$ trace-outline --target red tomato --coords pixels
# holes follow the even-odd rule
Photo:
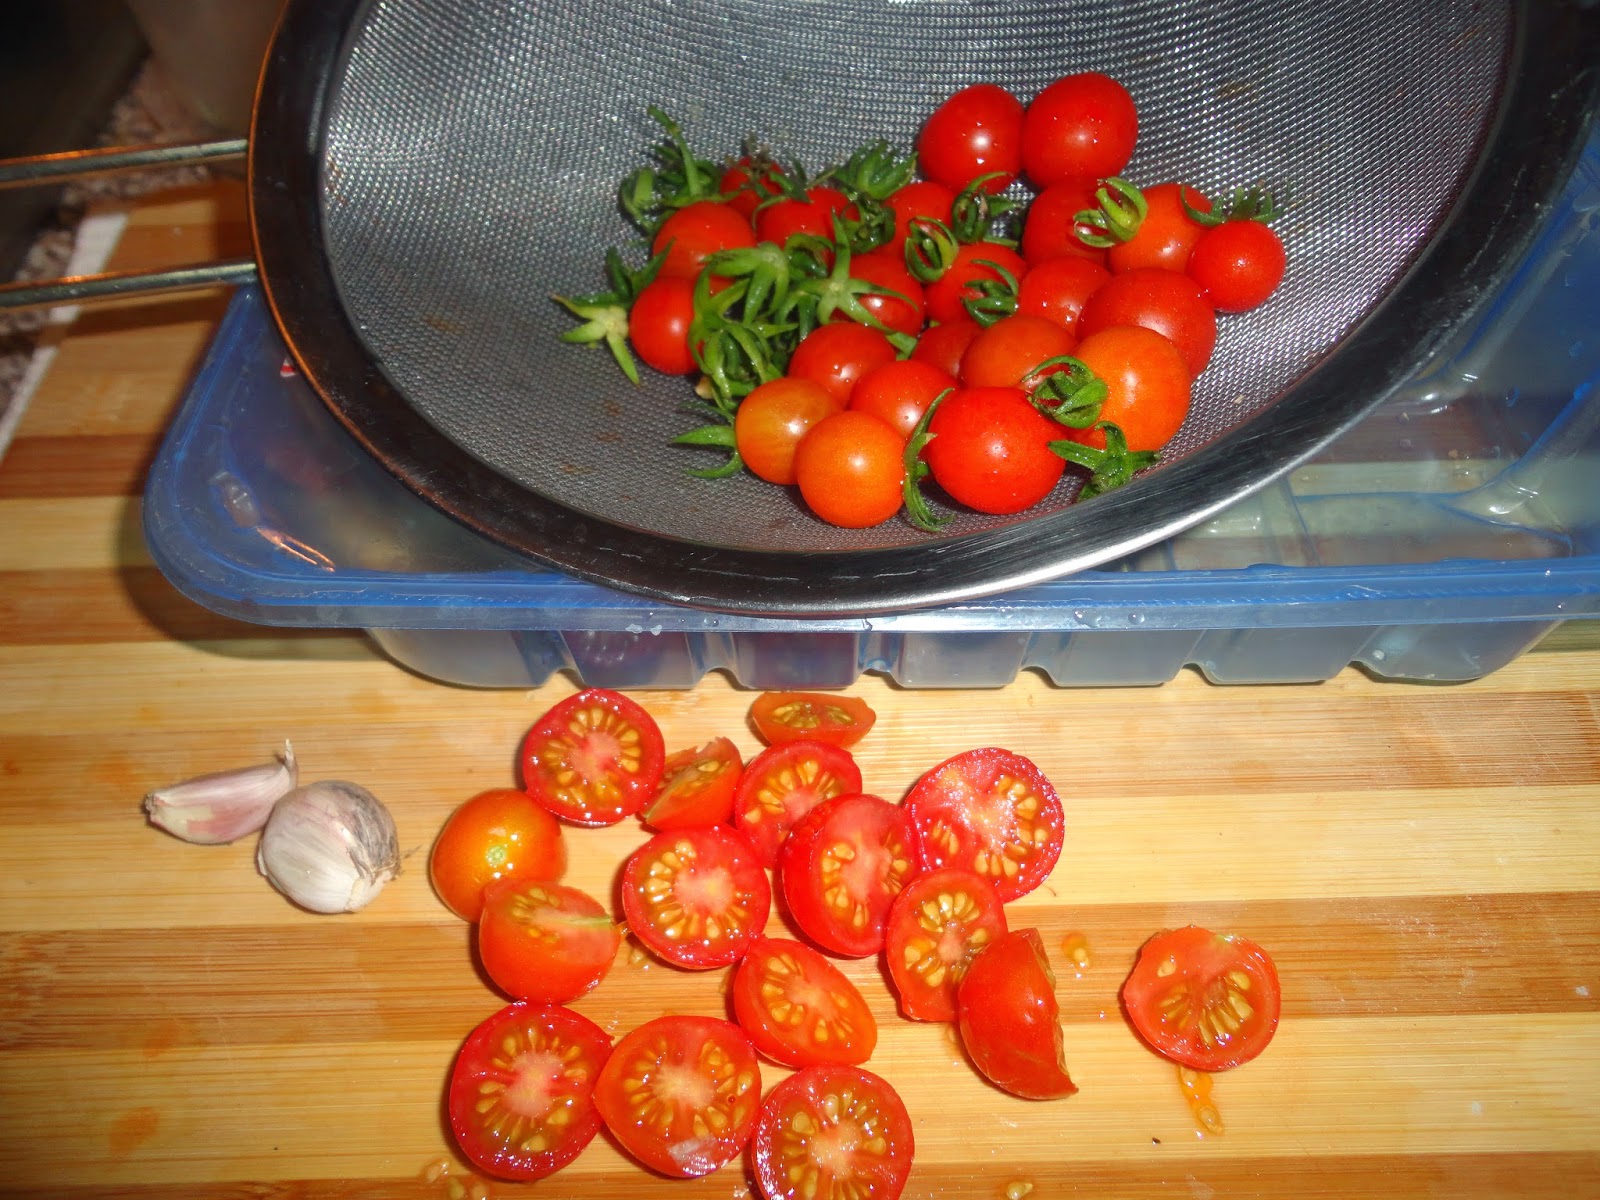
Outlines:
[[[1183,199],[1199,212],[1211,212],[1211,201],[1195,188],[1169,182],[1142,189],[1149,209],[1132,238],[1109,248],[1108,261],[1111,269],[1119,273],[1142,268],[1160,268],[1181,272],[1185,270],[1191,253],[1205,227],[1191,218],[1183,207]]]
[[[1022,129],[1022,162],[1024,171],[1037,186],[1044,187],[1068,177],[1101,178],[1118,175],[1128,163],[1137,139],[1138,123],[1134,102],[1124,86],[1102,74],[1090,72],[1064,76],[1041,91],[1027,107]]]
[[[1111,275],[1101,263],[1080,257],[1064,256],[1041,262],[1031,267],[1020,281],[1016,313],[1049,318],[1061,325],[1076,338],[1082,309],[1089,298]]]
[[[1026,261],[1011,248],[993,242],[978,242],[963,245],[958,249],[953,264],[945,274],[924,288],[926,311],[930,319],[944,323],[971,317],[965,307],[965,300],[978,294],[973,284],[984,281],[998,281],[1001,277],[995,266],[1003,268],[1018,280],[1026,272]]]
[[[694,970],[730,965],[742,957],[751,940],[763,930],[770,912],[771,890],[763,867],[747,841],[734,830],[718,826],[660,832],[636,851],[624,866],[621,888],[623,914],[630,930],[655,954],[673,964]]]
[[[780,847],[794,824],[815,806],[832,797],[859,792],[862,784],[861,771],[848,750],[825,741],[806,739],[774,745],[750,761],[737,789],[734,812],[734,825],[743,832],[765,866],[776,866]]]
[[[982,748],[955,755],[923,775],[904,802],[913,823],[918,853],[924,871],[955,865],[972,871],[991,882],[1003,901],[1015,900],[1036,888],[1051,872],[1062,850],[1064,818],[1058,794],[1039,768],[1026,757],[1004,749]]]
[[[850,957],[864,957],[882,950],[889,906],[917,869],[910,824],[903,809],[874,795],[858,794],[835,797],[816,806],[795,824],[780,853],[778,874],[790,912],[804,933],[825,950]]]
[[[932,363],[919,360],[913,355],[911,359],[899,360],[876,367],[858,380],[852,390],[849,406],[851,410],[868,413],[889,424],[904,440],[909,439],[927,409],[940,394],[957,386],[957,381],[952,375]],[[973,322],[974,331],[980,328]]]
[[[665,1015],[635,1028],[616,1044],[595,1085],[594,1102],[604,1122],[626,1151],[652,1170],[680,1179],[706,1175],[739,1155],[748,1141],[760,1102],[760,1070],[755,1051],[745,1034],[730,1022],[710,1017]]]
[[[1022,165],[1024,107],[1019,99],[995,84],[976,84],[960,90],[944,102],[926,121],[917,140],[917,160],[925,175],[959,193],[977,177],[998,172],[1000,176],[984,184],[986,190],[997,193],[1013,183]]]
[[[936,482],[956,501],[983,513],[1005,514],[1026,510],[1049,494],[1064,473],[1065,462],[1049,448],[1049,442],[1060,437],[1064,428],[1037,411],[1020,388],[961,389],[944,399],[929,422],[929,431],[934,435],[921,454]]]
[[[794,462],[795,479],[805,503],[818,518],[840,528],[865,528],[882,524],[900,511],[903,501],[905,439],[884,421],[867,413],[846,410],[825,418],[804,436],[796,450]]]
[[[1203,232],[1195,245],[1187,266],[1188,275],[1199,285],[1205,298],[1220,311],[1233,313],[1250,310],[1265,302],[1280,284],[1286,269],[1286,254],[1281,241],[1273,230],[1257,220],[1230,220]]]
[[[604,906],[584,892],[561,884],[508,879],[488,885],[484,893],[484,905],[478,926],[478,953],[484,969],[497,986],[515,998],[542,1003],[566,1003],[590,991],[610,969],[621,943],[621,934]]]
[[[731,817],[735,789],[743,767],[742,758],[736,746],[726,737],[716,737],[701,747],[678,751],[665,759],[660,791],[641,813],[643,821],[658,831],[727,823]]]
[[[868,371],[898,357],[895,347],[882,332],[851,322],[832,322],[817,327],[800,342],[787,366],[787,377],[806,379],[821,386],[833,399],[838,410],[846,407],[855,382]]]
[[[910,360],[930,364],[953,378],[959,374],[960,362],[966,348],[982,329],[963,308],[959,316],[933,324],[923,332],[910,355]]]
[[[1065,256],[1080,257],[1102,264],[1106,262],[1107,250],[1086,245],[1076,234],[1076,217],[1079,212],[1098,208],[1097,190],[1100,181],[1092,177],[1070,177],[1052,184],[1038,193],[1029,205],[1024,219],[1021,246],[1024,258],[1032,265]]]
[[[1157,933],[1145,943],[1121,993],[1124,1008],[1138,1035],[1160,1054],[1176,1062],[1203,1071],[1219,1071],[1243,1064],[1262,1052],[1275,1034],[1282,1006],[1276,966],[1263,948],[1245,938],[1217,935],[1196,925]]]
[[[730,198],[725,203],[743,216],[748,222],[753,219],[757,207],[765,198],[778,194],[779,187],[773,176],[781,175],[781,170],[774,164],[767,164],[763,171],[752,174],[753,163],[749,156],[744,156],[723,172],[719,182],[719,193]]]
[[[886,927],[885,962],[900,999],[900,1010],[909,1018],[926,1021],[947,1021],[956,1019],[956,990],[972,957],[1007,930],[1003,904],[991,883],[965,868],[949,867],[931,871],[912,879],[891,905]]]
[[[689,341],[689,332],[694,315],[693,280],[674,276],[661,276],[644,287],[635,299],[628,315],[629,340],[638,356],[650,367],[665,374],[682,376],[698,369]]]
[[[1216,313],[1204,297],[1198,284],[1184,273],[1156,268],[1141,268],[1114,275],[1086,301],[1079,319],[1079,335],[1085,339],[1100,331],[1120,326],[1142,326],[1166,337],[1179,350],[1192,378],[1198,377],[1210,359],[1216,338]]]
[[[443,825],[430,854],[430,881],[442,901],[458,916],[476,922],[482,910],[484,886],[503,878],[558,881],[566,870],[567,857],[559,822],[520,790],[496,789],[480,793],[459,806]]]
[[[948,225],[952,218],[952,210],[957,197],[957,191],[933,180],[919,180],[907,184],[888,196],[884,203],[895,213],[895,233],[884,248],[903,257],[904,245],[913,221],[919,219],[932,219]]]
[[[795,452],[802,439],[819,422],[841,410],[843,403],[819,383],[805,377],[787,376],[759,385],[742,400],[735,414],[734,429],[737,450],[748,470],[765,481],[782,485],[795,483]]]
[[[638,811],[658,788],[665,755],[660,729],[644,708],[622,694],[604,689],[586,689],[557,703],[533,725],[520,748],[524,788],[535,801],[556,816],[581,826],[610,825]]]
[[[827,958],[816,950],[793,940],[759,937],[753,942],[733,977],[732,996],[736,1018],[759,1052],[780,1063],[797,1067],[827,1064],[855,1065],[868,1060],[877,1042],[877,1025],[859,989]]]
[[[474,1028],[455,1058],[449,1083],[447,1105],[450,1127],[457,1144],[475,1167],[496,1178],[523,1181],[545,1178],[574,1160],[598,1132],[602,1122],[593,1100],[594,1085],[611,1051],[611,1038],[586,1017],[563,1007],[512,1003]]]
[[[1053,978],[1038,929],[1028,928],[1006,932],[973,958],[957,992],[958,1024],[964,1047],[980,1072],[1003,1090],[1031,1100],[1070,1096],[1077,1091],[1068,1074]]]
[[[805,200],[788,198],[770,203],[755,213],[755,233],[758,240],[784,246],[791,237],[802,234],[812,235],[831,241],[833,237],[833,214],[853,220],[859,216],[858,210],[845,194],[831,187],[817,186],[807,189]]]
[[[1120,427],[1131,450],[1157,450],[1166,445],[1184,424],[1191,402],[1191,381],[1187,365],[1172,343],[1157,333],[1135,326],[1124,326],[1088,335],[1079,344],[1075,356],[1106,384],[1107,392],[1099,417]],[[1059,435],[1097,448],[1105,447],[1104,432],[1095,428],[1079,430],[1062,427]]]
[[[852,696],[809,692],[769,692],[759,695],[751,706],[750,715],[758,735],[769,745],[775,746],[802,740],[827,743],[845,748],[852,747],[871,730],[876,720],[876,715],[866,702]]]
[[[863,293],[858,297],[864,308],[889,329],[913,335],[921,331],[924,321],[925,301],[923,287],[909,272],[900,253],[886,249],[853,256],[850,261],[850,277],[893,290],[905,300],[879,293]],[[848,319],[836,314],[836,320]]]
[[[1023,387],[1025,378],[1049,358],[1072,354],[1077,339],[1063,326],[1043,316],[1018,313],[998,320],[986,329],[969,345],[962,360],[961,377],[963,386],[969,389]]]
[[[882,1078],[855,1066],[809,1066],[775,1086],[761,1106],[751,1141],[753,1170],[763,1200],[805,1200],[852,1197],[862,1200],[896,1200],[902,1193],[914,1159],[914,1136],[910,1117],[894,1089]]]
[[[651,254],[667,253],[657,277],[678,277],[693,281],[711,255],[721,250],[754,247],[756,240],[749,218],[727,203],[706,200],[693,202],[673,212],[662,223],[652,241]]]

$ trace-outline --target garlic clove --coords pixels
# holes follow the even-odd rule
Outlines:
[[[258,870],[283,894],[300,906],[318,913],[354,912],[366,906],[401,869],[397,830],[389,810],[369,792],[352,782],[321,781],[295,789],[278,801],[265,825],[257,851]]]
[[[298,785],[297,767],[291,744],[286,740],[283,750],[273,762],[200,776],[145,795],[143,809],[152,824],[185,841],[198,844],[225,844],[263,828],[276,802]]]

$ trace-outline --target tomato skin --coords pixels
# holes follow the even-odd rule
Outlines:
[[[1053,977],[1038,929],[1028,928],[1007,932],[974,957],[957,991],[958,1026],[965,1048],[980,1072],[1003,1090],[1027,1099],[1048,1099],[1070,1096],[1078,1090],[1067,1073]]]
[[[825,955],[802,943],[788,939],[760,937],[753,942],[734,974],[731,992],[737,1021],[759,1052],[781,1064],[797,1067],[827,1064],[855,1065],[868,1060],[877,1043],[877,1025],[860,991]],[[824,1038],[816,1036],[819,1026],[827,1030]]]
[[[1158,450],[1167,444],[1182,426],[1190,408],[1192,386],[1188,368],[1178,350],[1163,336],[1137,326],[1114,327],[1086,336],[1077,348],[1076,357],[1093,371],[1108,387],[1099,418],[1118,425],[1132,450]],[[1105,448],[1104,432],[1093,428],[1082,430],[1062,428],[1062,436],[1098,448]]]
[[[1248,311],[1264,303],[1276,290],[1283,278],[1287,263],[1285,250],[1277,234],[1262,222],[1254,220],[1230,220],[1205,231],[1196,243],[1187,268],[1189,277],[1199,285],[1205,298],[1220,311],[1231,313]]]
[[[1007,514],[1026,510],[1049,494],[1064,473],[1065,461],[1048,448],[1049,441],[1060,438],[1063,427],[1038,413],[1020,387],[962,389],[944,399],[928,424],[933,437],[922,453],[934,479],[954,500],[983,513]]]
[[[1022,167],[1024,109],[1021,100],[995,84],[975,84],[953,94],[926,121],[917,140],[918,162],[925,176],[959,193],[978,176],[999,172],[999,177],[984,184],[985,190],[996,193],[1013,183]]]
[[[621,943],[621,934],[604,906],[583,891],[560,884],[507,878],[487,886],[477,932],[478,956],[486,972],[498,987],[516,999],[550,1004],[565,1003],[586,994],[609,972]]]
[[[864,308],[889,329],[915,336],[924,325],[925,299],[923,286],[909,273],[901,254],[883,248],[867,253],[853,256],[850,261],[850,277],[896,291],[903,299],[877,293],[864,293],[858,297]],[[836,313],[835,320],[849,319]]]
[[[832,399],[837,410],[846,407],[855,382],[872,368],[897,359],[897,351],[884,333],[863,325],[846,321],[823,324],[806,336],[797,347],[787,366],[787,378],[807,379],[823,388]]]
[[[754,247],[756,240],[749,218],[730,205],[719,201],[704,200],[691,203],[669,215],[662,223],[652,240],[651,255],[666,253],[658,277],[678,277],[693,281],[703,268],[707,258],[721,250]]]
[[[772,177],[782,172],[774,165],[769,164],[764,173],[754,174],[752,170],[754,164],[749,156],[744,156],[724,171],[719,181],[719,193],[730,198],[724,202],[743,216],[747,222],[752,222],[758,205],[765,199],[778,193],[778,184]]]
[[[802,740],[826,743],[847,749],[858,743],[875,726],[876,714],[866,702],[855,697],[840,694],[805,692],[769,692],[758,696],[751,706],[750,717],[758,735],[769,745],[775,746]]]
[[[1022,168],[1034,184],[1042,188],[1068,177],[1103,178],[1120,174],[1131,157],[1137,137],[1138,121],[1134,101],[1122,84],[1100,73],[1088,72],[1061,77],[1038,93],[1027,107],[1022,130]]]
[[[701,747],[677,751],[665,759],[660,792],[643,810],[641,817],[646,824],[659,831],[728,823],[731,818],[734,794],[743,766],[742,757],[734,744],[726,737],[715,737]]]
[[[1142,190],[1149,209],[1131,240],[1112,246],[1108,252],[1108,263],[1112,271],[1120,273],[1140,268],[1158,268],[1180,272],[1185,270],[1194,246],[1206,228],[1191,218],[1183,207],[1184,199],[1198,212],[1209,213],[1212,207],[1211,201],[1195,188],[1168,181]]]
[[[448,1120],[456,1143],[476,1168],[498,1179],[528,1181],[548,1177],[575,1159],[600,1130],[602,1122],[593,1100],[593,1087],[612,1049],[612,1038],[584,1016],[563,1007],[518,1003],[506,1006],[476,1026],[454,1059],[447,1096]],[[537,1133],[547,1148],[531,1152],[521,1144]],[[547,1121],[549,1114],[563,1112],[560,1123]]]
[[[1098,209],[1099,205],[1096,193],[1100,182],[1095,177],[1074,177],[1059,180],[1040,191],[1031,202],[1024,217],[1021,245],[1023,256],[1032,265],[1063,256],[1078,257],[1104,265],[1107,260],[1107,251],[1084,243],[1076,234],[1076,215],[1082,211]]]
[[[1044,317],[1058,323],[1076,338],[1079,334],[1079,317],[1088,300],[1110,277],[1110,271],[1099,262],[1075,256],[1063,256],[1034,264],[1020,280],[1016,313]]]
[[[759,478],[774,484],[787,485],[796,482],[795,455],[800,442],[813,427],[842,408],[842,404],[824,387],[812,380],[796,376],[787,376],[759,385],[742,400],[735,414],[734,426],[736,447],[746,467]]]
[[[850,410],[871,414],[890,425],[903,440],[908,440],[927,409],[940,394],[957,386],[957,380],[939,366],[913,358],[882,364],[860,378],[852,390],[849,405]]]
[[[657,278],[640,291],[629,312],[629,340],[635,352],[647,365],[664,374],[685,375],[698,369],[689,341],[689,332],[694,315],[694,281],[676,276],[664,276]]]
[[[861,771],[848,750],[821,740],[803,739],[773,745],[749,762],[735,796],[734,823],[754,848],[760,861],[767,867],[777,866],[780,847],[797,821],[815,806],[832,797],[860,792],[862,781]]]
[[[503,878],[559,881],[566,869],[567,857],[560,823],[523,792],[513,789],[490,789],[463,802],[444,823],[430,853],[429,874],[434,890],[449,909],[461,918],[474,923],[482,912],[484,886]]]
[[[905,810],[874,795],[859,794],[838,796],[817,805],[796,823],[779,854],[778,875],[790,913],[807,937],[829,952],[849,957],[867,957],[883,949],[885,924],[891,903],[917,871],[912,831]]]
[[[658,833],[630,856],[623,869],[621,887],[623,914],[630,930],[653,953],[676,966],[697,970],[726,966],[739,961],[751,941],[764,930],[771,908],[771,888],[761,864],[748,841],[734,830],[720,825]]]
[[[913,221],[920,219],[932,219],[948,225],[952,218],[952,211],[958,192],[934,180],[917,180],[904,185],[886,198],[885,203],[895,214],[895,233],[883,249],[903,258],[904,247]]]
[[[1158,268],[1141,268],[1114,275],[1086,301],[1079,319],[1079,335],[1085,339],[1096,333],[1118,326],[1142,326],[1166,337],[1179,351],[1193,379],[1199,376],[1210,359],[1216,339],[1216,313],[1204,297],[1199,286],[1187,274]]]
[[[905,472],[903,457],[905,439],[884,421],[867,413],[846,410],[825,418],[804,436],[795,453],[795,479],[804,500],[815,516],[839,528],[865,528],[879,525],[893,517],[902,507]]]
[[[926,313],[931,320],[946,323],[970,318],[964,302],[978,294],[972,284],[984,281],[998,281],[1001,277],[993,264],[1005,269],[1018,279],[1025,273],[1027,264],[1022,257],[1009,247],[990,242],[979,242],[961,245],[949,270],[936,281],[927,285],[924,290]]]
[[[920,862],[925,872],[952,865],[971,870],[991,882],[1002,901],[1009,902],[1029,893],[1047,878],[1060,856],[1064,832],[1064,817],[1060,799],[1044,773],[1028,758],[1003,748],[985,747],[957,754],[925,773],[909,792],[904,805],[912,821]]]
[[[959,374],[961,358],[970,342],[983,330],[963,309],[959,316],[930,325],[919,338],[909,357],[910,361],[925,363],[938,369],[953,378]]]
[[[520,754],[524,791],[554,816],[574,824],[592,826],[613,824],[638,811],[658,788],[665,755],[661,733],[654,719],[637,703],[614,690],[590,688],[566,698],[547,711],[526,734]]]
[[[1233,1068],[1258,1056],[1274,1037],[1281,1013],[1281,992],[1275,963],[1263,948],[1246,938],[1219,935],[1195,925],[1154,934],[1144,945],[1120,993],[1124,1010],[1140,1039],[1169,1060],[1203,1071],[1218,1071]]]
[[[961,364],[961,381],[965,388],[1025,388],[1024,379],[1049,358],[1071,354],[1076,345],[1076,339],[1064,326],[1043,316],[1017,313],[1000,319],[979,334],[967,348]]]
[[[755,1121],[761,1090],[759,1062],[747,1035],[731,1022],[705,1016],[664,1016],[637,1027],[617,1042],[596,1083],[593,1100],[605,1124],[629,1154],[651,1169],[678,1179],[707,1175],[742,1152]],[[695,1093],[710,1093],[700,1102]]]
[[[905,1016],[920,1021],[951,1021],[957,1019],[956,991],[972,957],[1008,930],[1003,905],[993,886],[981,876],[962,868],[950,867],[927,872],[914,878],[892,902],[886,926],[885,961]]]
[[[915,1148],[912,1123],[902,1100],[887,1081],[856,1066],[816,1066],[803,1069],[775,1086],[761,1106],[751,1139],[751,1158],[756,1184],[764,1200],[808,1200],[812,1196],[854,1195],[869,1200],[896,1200],[902,1194],[912,1166]],[[816,1174],[822,1185],[814,1191],[803,1190],[799,1181]]]
[[[767,204],[756,212],[754,228],[757,240],[784,246],[792,236],[807,234],[830,240],[833,236],[833,214],[853,220],[860,214],[843,192],[827,186],[807,188],[805,200],[787,198]]]

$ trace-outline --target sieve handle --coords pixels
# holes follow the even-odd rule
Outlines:
[[[192,143],[156,144],[65,152],[0,160],[0,189],[42,186],[116,171],[161,168],[222,162],[245,157],[248,148],[246,139],[227,139]]]

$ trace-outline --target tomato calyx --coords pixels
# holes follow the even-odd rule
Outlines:
[[[1092,422],[1092,427],[1103,432],[1107,445],[1103,450],[1066,439],[1049,442],[1049,448],[1070,463],[1088,470],[1090,475],[1077,496],[1079,500],[1089,499],[1127,484],[1138,473],[1159,461],[1159,452],[1149,450],[1134,451],[1129,449],[1126,437],[1117,425],[1108,421]]]
[[[1258,185],[1247,187],[1234,187],[1227,203],[1215,205],[1210,211],[1199,211],[1188,202],[1184,188],[1179,189],[1179,199],[1186,214],[1196,223],[1208,228],[1217,226],[1231,220],[1250,220],[1269,223],[1282,215],[1282,208],[1277,205],[1270,191]]]
[[[620,204],[627,217],[646,234],[652,237],[666,217],[673,211],[699,200],[726,201],[728,197],[717,192],[720,173],[713,162],[696,157],[690,149],[678,122],[654,105],[647,107],[647,113],[665,132],[666,138],[652,147],[650,152],[657,165],[638,168],[626,178],[620,190]]]
[[[930,468],[921,455],[935,435],[928,430],[934,414],[944,400],[954,392],[955,388],[949,388],[939,394],[925,410],[907,441],[903,456],[905,475],[903,486],[903,503],[907,518],[914,527],[925,532],[937,533],[950,521],[934,513],[921,486],[922,482],[930,473]]]
[[[962,303],[968,315],[983,328],[987,328],[1007,316],[1015,315],[1021,283],[1015,274],[1005,266],[992,260],[977,260],[998,273],[1000,279],[977,279],[970,282],[967,288],[974,294],[964,297]]]
[[[904,253],[907,270],[920,283],[935,283],[955,265],[960,244],[947,224],[934,217],[915,218],[908,227]]]
[[[1098,419],[1107,391],[1106,384],[1082,361],[1070,355],[1061,355],[1044,360],[1021,382],[1035,408],[1046,416],[1067,427],[1081,429],[1091,428]]]
[[[844,163],[824,171],[819,177],[819,181],[833,182],[858,202],[864,198],[883,201],[911,181],[917,168],[914,155],[898,156],[885,139],[878,140],[855,149]]]
[[[1115,176],[1105,179],[1095,193],[1098,208],[1081,210],[1074,218],[1078,239],[1085,245],[1096,248],[1107,248],[1132,239],[1147,215],[1149,206],[1142,192],[1127,180]]]
[[[620,368],[631,382],[637,385],[640,381],[636,364],[628,347],[629,311],[640,293],[655,280],[666,258],[665,251],[652,257],[639,269],[631,271],[613,246],[605,253],[605,272],[610,288],[604,292],[575,297],[553,296],[555,301],[584,323],[559,335],[561,340],[570,344],[587,345],[604,342]]]
[[[982,241],[995,241],[1015,247],[1016,239],[995,234],[995,226],[1021,207],[1021,202],[1015,198],[993,193],[986,188],[986,183],[1004,177],[1004,172],[996,172],[977,177],[960,192],[952,206],[950,228],[957,241],[965,245]]]

